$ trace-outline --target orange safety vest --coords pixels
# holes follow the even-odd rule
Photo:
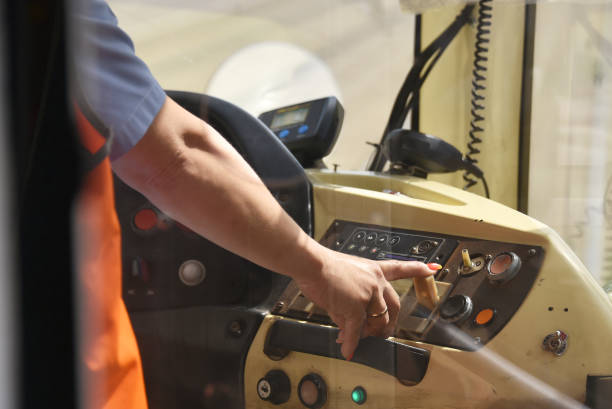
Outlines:
[[[83,409],[147,409],[147,404],[141,362],[138,347],[122,297],[121,285],[122,281],[120,229],[114,205],[114,194],[110,162],[106,154],[107,141],[77,107],[76,120],[82,145],[97,161],[85,176],[75,207],[76,265],[78,269],[77,298],[77,320],[79,324],[79,358],[81,363],[79,377],[80,402]]]

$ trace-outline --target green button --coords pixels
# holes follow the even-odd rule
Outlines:
[[[351,397],[354,403],[361,405],[367,400],[367,395],[365,389],[360,386],[356,386],[353,390],[351,394]]]

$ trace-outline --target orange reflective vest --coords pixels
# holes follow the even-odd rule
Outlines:
[[[80,110],[76,108],[76,120],[83,148],[97,161],[86,174],[75,207],[76,265],[78,269],[77,298],[77,321],[79,325],[79,356],[81,363],[79,381],[81,407],[88,409],[146,409],[147,405],[140,357],[136,341],[122,297],[121,285],[122,281],[121,264],[120,229],[114,205],[114,194],[110,162],[106,154],[106,139],[91,124]]]

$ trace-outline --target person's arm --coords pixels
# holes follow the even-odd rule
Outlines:
[[[168,98],[141,141],[113,164],[113,168],[120,178],[140,192],[171,217],[221,246],[275,272],[293,277],[307,297],[326,310],[341,330],[342,353],[347,359],[351,358],[361,335],[390,335],[395,325],[399,308],[398,296],[387,281],[399,278],[428,275],[433,272],[424,264],[415,262],[376,262],[342,254],[323,247],[305,233],[279,205],[256,174],[226,140],[207,124],[183,109]],[[388,314],[375,318],[367,318],[367,313],[380,313],[388,307]]]

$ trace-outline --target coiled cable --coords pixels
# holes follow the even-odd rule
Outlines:
[[[486,81],[488,45],[490,42],[492,11],[491,0],[479,0],[478,7],[477,32],[476,37],[472,75],[471,108],[471,118],[469,136],[469,141],[467,145],[468,151],[465,156],[468,161],[473,164],[479,161],[474,157],[481,152],[476,146],[482,142],[481,136],[484,131],[482,122],[485,118],[483,112],[485,108],[484,103],[485,97],[484,92],[486,89],[485,81]],[[466,171],[463,176],[465,182],[464,191],[478,183],[472,172]],[[486,197],[490,197],[488,187],[483,177],[480,177],[483,183],[485,189]]]

